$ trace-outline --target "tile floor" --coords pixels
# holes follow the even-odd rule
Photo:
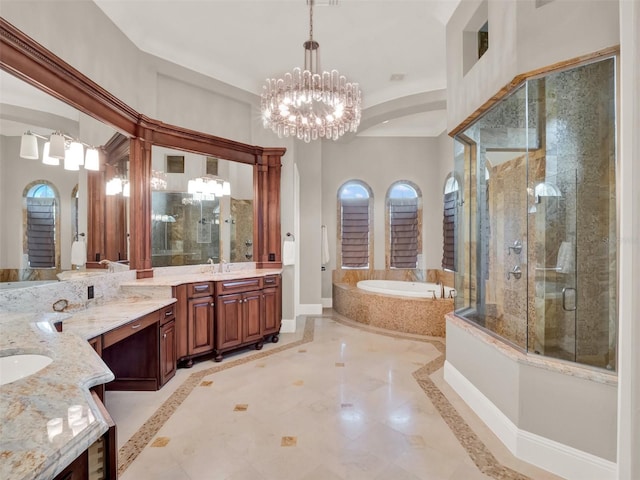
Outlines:
[[[107,392],[106,405],[118,427],[120,480],[247,480],[427,479],[432,480],[519,479],[550,480],[559,478],[514,458],[443,380],[444,342],[440,339],[384,332],[349,322],[329,309],[322,316],[299,319],[297,333],[281,335],[279,344],[266,344],[262,351],[247,349],[227,356],[220,364],[207,360],[196,363],[192,369],[179,369],[177,375],[159,392]]]

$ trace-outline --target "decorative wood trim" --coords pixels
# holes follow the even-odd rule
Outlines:
[[[138,122],[138,113],[110,93],[2,18],[0,16],[0,67],[50,95],[70,105],[88,115],[121,131],[131,135],[135,135]]]
[[[148,131],[145,139],[154,145],[177,149],[199,154],[203,154],[248,164],[256,164],[256,156],[262,153],[262,148],[241,143],[231,140],[169,124],[140,115],[140,127]]]
[[[532,70],[528,72],[517,75],[507,84],[468,117],[459,125],[449,132],[449,136],[453,137],[467,128],[481,116],[489,110],[498,102],[513,92],[518,87],[527,80],[575,67],[581,64],[590,63],[598,60],[602,58],[619,55],[621,46],[617,45],[594,52],[563,61],[547,66]]]

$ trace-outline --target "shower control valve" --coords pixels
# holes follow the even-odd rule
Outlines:
[[[513,244],[513,245],[508,247],[508,253],[510,256],[512,249],[515,254],[520,254],[523,248],[522,243],[520,240],[515,240]]]
[[[522,275],[522,271],[520,266],[519,265],[515,265],[512,270],[507,273],[507,279],[510,279],[512,275],[516,280],[520,279]]]

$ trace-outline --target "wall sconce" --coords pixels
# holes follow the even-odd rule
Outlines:
[[[79,166],[84,165],[87,170],[99,171],[99,154],[96,148],[83,143],[69,136],[59,132],[53,132],[49,138],[27,130],[21,137],[20,154],[21,158],[37,160],[39,158],[38,149],[38,138],[46,140],[43,150],[43,156],[42,160],[43,164],[56,166],[60,164],[60,160],[64,160],[64,168],[67,170],[79,170]],[[86,159],[85,154],[84,147],[87,147],[86,154]]]

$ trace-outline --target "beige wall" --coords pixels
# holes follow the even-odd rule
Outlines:
[[[461,2],[447,25],[447,129],[452,130],[513,79],[516,75],[619,44],[618,13],[618,2],[605,0],[587,0],[579,2],[564,0],[555,0],[536,9],[535,0],[522,0],[518,1],[498,0],[488,2],[489,39],[489,49],[465,75],[463,71],[463,32],[483,2],[475,0]]]

